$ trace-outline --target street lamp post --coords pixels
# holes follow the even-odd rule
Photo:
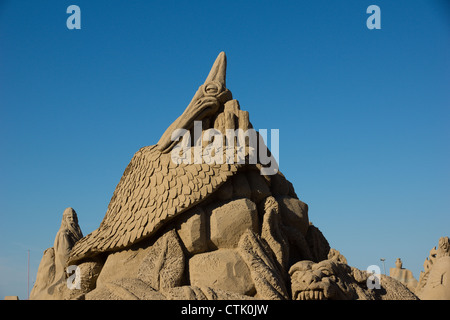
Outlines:
[[[28,252],[27,270],[27,300],[29,300],[30,293],[29,290],[29,274],[30,266],[29,268],[30,264],[30,250],[27,250]]]
[[[384,274],[386,275],[385,262],[385,258],[380,258],[380,261],[382,261],[383,265]]]

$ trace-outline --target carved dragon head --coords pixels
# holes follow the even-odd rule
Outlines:
[[[224,52],[221,52],[216,59],[214,64],[210,72],[203,85],[200,86],[193,98],[183,113],[168,128],[157,143],[157,149],[163,153],[171,152],[170,151],[177,142],[171,140],[172,134],[176,129],[183,129],[190,130],[193,126],[195,121],[200,121],[215,114],[224,103],[232,99],[232,94],[226,87],[226,56]]]
[[[292,298],[296,300],[345,300],[357,298],[361,283],[364,283],[368,276],[363,273],[357,272],[347,265],[333,260],[324,260],[318,263],[305,260],[296,263],[290,268],[289,273],[291,277],[291,282]]]

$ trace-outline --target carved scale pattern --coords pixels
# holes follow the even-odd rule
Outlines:
[[[102,252],[113,251],[127,247],[136,242],[155,233],[166,222],[195,205],[217,190],[230,176],[237,172],[239,164],[175,164],[171,159],[171,153],[162,154],[153,146],[147,146],[140,149],[133,157],[126,169],[114,192],[103,220],[98,229],[78,241],[72,249],[69,260],[69,264],[82,259],[94,256]]]

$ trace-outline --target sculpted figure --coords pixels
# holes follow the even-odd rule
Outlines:
[[[402,269],[403,265],[403,264],[400,258],[397,258],[395,264],[396,268],[398,269]]]
[[[348,266],[344,257],[332,249],[330,253],[329,259],[316,263],[307,260],[299,261],[290,268],[292,299],[301,300],[395,300],[399,299],[404,300],[417,300],[417,297],[401,283],[389,277],[380,274],[380,289],[375,288],[371,289],[367,286],[367,281],[371,275],[364,271]]]
[[[429,257],[425,260],[424,267],[425,271],[421,273],[419,282],[416,293],[420,299],[427,300],[450,300],[450,242],[448,237],[441,237],[438,244],[438,248],[434,247],[430,252]]]
[[[350,271],[341,258],[329,261],[330,246],[320,230],[309,221],[308,206],[298,198],[292,185],[278,169],[278,165],[258,132],[254,131],[247,111],[243,111],[226,86],[226,57],[223,52],[218,55],[205,81],[199,88],[185,110],[165,131],[156,145],[144,147],[135,153],[117,185],[100,226],[91,233],[80,239],[71,247],[72,242],[63,236],[55,245],[55,256],[67,266],[75,265],[81,268],[81,288],[62,298],[93,299],[283,299],[305,297],[301,272],[316,271],[315,264],[320,265],[321,276],[334,273],[339,278],[323,280],[330,285],[317,294],[317,298],[359,296],[360,287],[356,286],[351,293],[339,293],[342,284],[355,282],[359,273]],[[72,248],[67,259],[67,247]],[[291,283],[296,290],[291,294]],[[53,295],[57,300],[62,295]]]
[[[229,127],[235,124],[235,119],[239,119],[241,126],[248,126],[248,118],[238,108],[236,103],[228,104],[225,110],[225,103],[231,100],[231,94],[225,87],[225,80],[226,60],[225,55],[221,52],[205,82],[198,90],[191,102],[183,113],[164,133],[157,145],[142,148],[134,155],[115,190],[105,216],[99,228],[79,241],[72,250],[70,257],[70,263],[106,252],[110,252],[125,248],[153,235],[162,227],[179,215],[203,201],[234,175],[241,165],[235,164],[206,164],[201,161],[197,164],[185,163],[175,163],[172,159],[170,152],[177,142],[171,140],[172,134],[178,129],[191,129],[194,125],[194,121],[202,121],[204,126],[225,130],[225,117],[230,121]]]
[[[64,210],[61,225],[59,230],[56,235],[53,248],[55,252],[55,268],[56,277],[61,279],[65,277],[65,267],[71,250],[75,243],[83,237],[83,235],[78,223],[78,219],[75,210],[69,207]]]
[[[417,287],[418,282],[417,281],[413,276],[412,272],[410,270],[406,269],[403,268],[403,263],[401,259],[397,257],[395,264],[396,268],[390,268],[390,272],[389,276],[399,281],[405,285],[412,291],[414,292],[416,287]]]
[[[256,152],[255,148],[265,148],[265,144],[250,122],[248,111],[243,111],[226,86],[226,55],[222,52],[218,56],[205,81],[199,88],[185,110],[164,133],[156,145],[141,148],[131,160],[114,192],[104,218],[98,229],[77,242],[71,251],[67,264],[77,264],[97,259],[104,260],[104,265],[96,283],[96,289],[86,295],[85,299],[130,298],[149,299],[148,292],[156,292],[152,297],[221,297],[225,293],[235,296],[286,299],[290,297],[286,286],[288,266],[302,258],[321,260],[329,251],[328,243],[318,229],[309,223],[307,205],[299,200],[292,185],[278,170],[275,160],[266,148],[265,154]],[[129,287],[153,289],[131,292]],[[230,131],[237,135],[230,140],[226,133]],[[243,140],[236,134],[239,130],[245,134]],[[264,170],[275,166],[270,175]],[[200,159],[196,147],[201,148]],[[233,274],[228,270],[240,270]],[[197,131],[199,122],[201,136]]]
[[[70,251],[76,242],[81,239],[83,235],[78,223],[78,219],[75,210],[69,207],[64,210],[60,228],[56,235],[53,247],[46,250],[40,264],[37,275],[36,281],[30,295],[30,299],[58,299],[62,298],[63,292],[66,285],[66,273],[65,268]]]

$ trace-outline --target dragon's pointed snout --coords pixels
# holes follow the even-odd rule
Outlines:
[[[203,85],[200,86],[193,98],[183,113],[164,133],[157,144],[158,150],[164,153],[168,152],[173,148],[172,133],[177,129],[185,129],[189,130],[193,125],[194,121],[200,121],[205,118],[214,115],[219,109],[221,104],[223,104],[227,101],[232,99],[231,92],[226,87],[226,66],[227,64],[225,52],[221,52],[216,59]]]

